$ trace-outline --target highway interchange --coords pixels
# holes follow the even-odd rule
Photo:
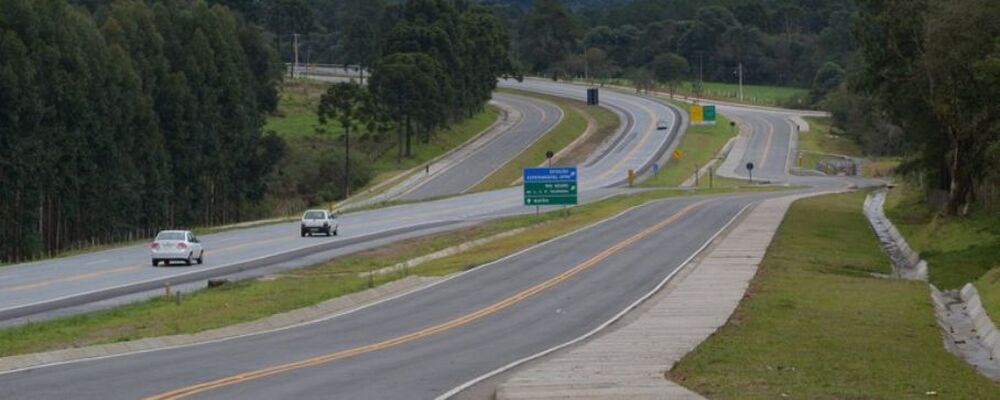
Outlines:
[[[452,277],[434,286],[318,323],[219,342],[47,366],[0,374],[0,398],[158,398],[384,398],[388,399],[435,398],[464,383],[523,358],[577,338],[606,322],[668,277],[746,208],[761,200],[789,192],[694,196],[653,202],[565,236]],[[140,296],[168,280],[176,283],[203,281],[206,276],[269,270],[265,266],[317,254],[330,256],[402,237],[534,210],[521,205],[520,187],[345,214],[341,222],[341,236],[334,238],[298,238],[296,221],[206,235],[202,239],[210,249],[204,267],[150,268],[145,244],[0,269],[0,319],[18,319],[124,295]],[[680,113],[656,100],[605,90],[600,100],[624,115],[625,130],[581,166],[581,201],[593,201],[619,192],[629,168],[643,173],[679,143]],[[754,177],[829,188],[863,181],[795,177],[788,174],[795,134],[787,112],[720,105],[720,111],[749,125],[753,133],[743,146],[736,146],[719,173],[739,177],[746,162],[755,162]],[[406,193],[414,199],[461,194],[555,123],[559,110],[544,102],[505,94],[496,98],[526,115],[523,122],[475,153],[467,164],[439,174]],[[524,83],[502,82],[503,86],[577,99],[585,98],[582,86],[527,79]],[[654,129],[659,119],[674,127],[666,132]],[[505,139],[506,135],[520,135],[517,140]]]

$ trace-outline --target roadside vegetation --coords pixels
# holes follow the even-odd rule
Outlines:
[[[718,82],[704,82],[700,94],[698,90],[698,82],[685,80],[669,84],[654,81],[640,82],[625,77],[609,79],[605,83],[613,85],[634,88],[640,86],[643,91],[648,90],[668,94],[673,93],[674,97],[700,98],[704,99],[763,106],[792,108],[797,109],[806,108],[812,105],[809,99],[809,89],[797,87],[743,84],[744,97],[740,100],[738,83]]]
[[[998,387],[942,347],[940,331],[935,321],[926,284],[873,277],[870,273],[888,273],[890,266],[860,209],[866,192],[854,192],[800,200],[790,208],[741,304],[726,324],[667,373],[669,378],[709,398],[727,399],[824,398],[924,398],[930,396],[945,398],[995,398]]]
[[[557,153],[565,148],[592,129],[588,137],[579,146],[569,150],[569,153],[553,159],[553,165],[573,165],[581,163],[606,139],[618,129],[620,120],[617,114],[601,107],[588,106],[585,102],[558,97],[511,89],[500,89],[501,92],[536,98],[552,103],[563,111],[563,119],[551,129],[515,157],[499,168],[470,190],[473,191],[493,190],[510,186],[521,177],[523,168],[543,165],[546,161],[546,152],[550,150]]]
[[[717,114],[717,122],[713,125],[689,125],[683,138],[677,149],[681,154],[680,160],[672,156],[666,164],[660,167],[659,172],[640,184],[647,187],[678,186],[694,174],[696,170],[701,168],[716,157],[718,153],[736,133],[736,128],[730,126],[730,120],[721,114]],[[711,182],[712,186],[721,186],[734,183],[734,181],[719,177],[713,177]],[[665,100],[687,113],[690,105],[676,100]],[[707,173],[699,179],[698,187],[709,187],[709,177]]]
[[[956,289],[970,282],[976,282],[985,297],[995,299],[1000,296],[1000,284],[997,280],[997,273],[987,273],[1000,267],[1000,216],[986,212],[977,212],[967,216],[947,216],[935,211],[927,205],[926,198],[915,184],[904,181],[889,192],[885,206],[886,214],[898,228],[912,248],[927,261],[929,268],[929,281],[942,289]],[[990,310],[995,321],[1000,320],[1000,307],[994,307]],[[998,305],[994,299],[990,304]]]
[[[833,158],[841,158],[838,156],[857,157],[862,157],[863,153],[860,145],[856,142],[839,134],[838,130],[832,127],[830,118],[812,117],[804,117],[810,126],[810,130],[805,132],[800,131],[798,144],[799,154],[796,165],[803,168],[814,169],[822,159]]]
[[[156,298],[107,310],[27,324],[19,327],[0,329],[0,357],[35,352],[125,341],[158,336],[192,333],[249,321],[311,305],[339,296],[359,291],[397,279],[409,274],[432,276],[446,275],[484,264],[525,248],[613,215],[626,209],[652,200],[692,194],[686,191],[654,190],[616,197],[572,208],[567,216],[562,209],[541,214],[510,217],[459,230],[408,240],[338,258],[332,261],[283,273],[263,279],[241,281],[184,295],[179,305],[169,298]],[[373,276],[372,281],[360,274],[386,267],[420,256],[469,241],[522,227],[529,228],[520,234],[499,240],[450,256],[425,263],[409,270]],[[699,193],[728,193],[729,188]]]

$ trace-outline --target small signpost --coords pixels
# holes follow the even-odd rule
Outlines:
[[[566,167],[523,168],[524,205],[545,205],[576,205],[578,200],[578,184],[577,167]]]
[[[703,105],[703,124],[709,124],[714,125],[716,122],[716,105]]]
[[[749,183],[753,184],[752,183],[752,171],[754,168],[754,164],[753,162],[749,162],[746,164],[746,168],[748,172],[749,176]]]

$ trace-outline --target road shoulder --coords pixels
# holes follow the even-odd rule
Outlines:
[[[697,394],[665,379],[664,375],[673,365],[725,323],[742,298],[769,244],[790,204],[803,195],[766,200],[752,210],[697,260],[693,261],[658,293],[647,302],[633,320],[593,340],[566,352],[549,357],[529,367],[518,370],[497,387],[496,399],[587,398],[699,398]]]

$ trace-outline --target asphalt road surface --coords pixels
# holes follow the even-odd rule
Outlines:
[[[317,399],[337,398],[421,399],[435,397],[464,382],[510,362],[564,342],[585,333],[604,322],[657,285],[747,205],[776,193],[716,197],[690,197],[651,203],[584,230],[468,272],[429,288],[320,323],[215,343],[80,362],[0,375],[0,399],[32,398],[131,399],[164,394],[160,398],[266,399],[281,398]]]
[[[462,193],[470,189],[524,150],[560,122],[563,116],[561,109],[550,103],[526,97],[494,93],[494,100],[519,111],[523,118],[515,125],[465,158],[400,196],[399,200],[419,200],[441,196]]]

